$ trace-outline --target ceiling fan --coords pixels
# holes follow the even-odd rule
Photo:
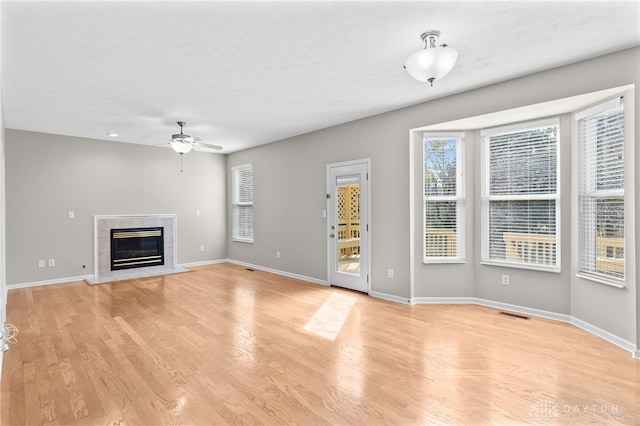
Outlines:
[[[180,127],[180,133],[175,134],[171,135],[170,144],[174,151],[182,155],[182,154],[190,152],[194,148],[200,148],[217,150],[221,150],[222,146],[214,145],[202,142],[199,138],[185,134],[183,132],[183,128],[187,123],[179,120],[177,123]]]

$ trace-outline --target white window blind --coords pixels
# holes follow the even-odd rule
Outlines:
[[[624,116],[621,98],[617,98],[575,115],[578,125],[578,153],[579,161],[578,184],[579,210],[579,251],[578,274],[616,285],[623,285],[625,276],[624,199]]]
[[[245,165],[237,166],[232,168],[232,207],[233,211],[232,236],[233,240],[245,242],[253,242],[253,169],[250,163]]]
[[[424,262],[436,262],[459,261],[464,260],[464,220],[463,139],[464,135],[460,133],[441,135],[426,133],[423,136],[424,213]]]
[[[486,130],[482,132],[483,142],[483,227],[482,262],[533,269],[560,271],[559,248],[559,174],[558,133],[559,121],[555,119]]]

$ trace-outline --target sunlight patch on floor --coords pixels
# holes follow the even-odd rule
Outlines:
[[[351,296],[336,293],[332,293],[331,295],[318,310],[305,326],[304,330],[315,334],[321,337],[334,341],[341,329],[357,299]]]

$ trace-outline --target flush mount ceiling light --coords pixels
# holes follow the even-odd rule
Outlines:
[[[405,62],[404,67],[413,78],[420,81],[429,82],[433,87],[433,82],[437,79],[442,78],[451,71],[456,62],[458,54],[457,51],[444,44],[437,46],[437,42],[441,32],[437,30],[430,30],[425,32],[421,35],[421,39],[425,44],[424,49],[417,52],[410,56]]]

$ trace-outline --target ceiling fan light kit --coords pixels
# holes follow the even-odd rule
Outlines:
[[[170,143],[173,150],[179,154],[185,154],[193,149],[193,145],[187,142],[183,142],[171,141]]]
[[[177,123],[180,127],[180,133],[173,134],[169,140],[170,144],[174,151],[180,154],[188,153],[195,147],[218,150],[222,149],[221,146],[209,144],[202,142],[197,138],[183,133],[183,128],[187,123],[183,121],[178,121]]]
[[[170,140],[170,144],[174,151],[180,154],[188,153],[192,150],[193,146],[194,138],[190,136],[183,133],[183,128],[187,123],[179,120],[177,123],[180,127],[180,133],[176,134],[173,134]]]
[[[191,143],[185,142],[175,141],[171,141],[170,144],[174,151],[180,154],[188,153],[192,150],[193,146]]]
[[[404,67],[411,76],[417,80],[427,82],[432,86],[434,81],[442,78],[450,72],[457,60],[458,52],[444,43],[437,47],[437,42],[440,35],[440,30],[427,30],[420,36],[425,45],[424,49],[420,50],[409,57],[405,62]]]
[[[202,142],[197,138],[183,133],[183,128],[187,123],[183,121],[178,121],[177,123],[180,127],[180,133],[173,134],[169,140],[170,145],[174,151],[180,154],[181,162],[181,173],[182,171],[182,155],[191,151],[195,147],[219,150],[223,148],[221,146],[209,144]]]

